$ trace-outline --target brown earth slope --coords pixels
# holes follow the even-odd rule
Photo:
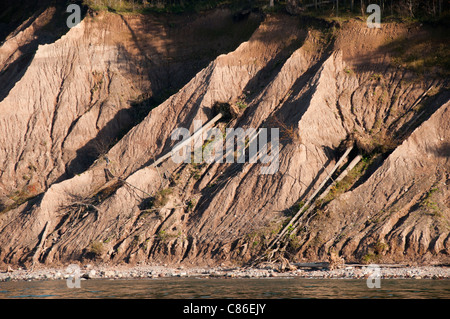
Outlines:
[[[2,165],[1,185],[5,197],[16,189],[36,183],[44,193],[29,202],[9,206],[0,217],[0,260],[7,263],[41,262],[47,264],[87,259],[116,263],[145,261],[171,263],[209,264],[247,261],[263,252],[269,241],[325,177],[342,153],[343,146],[355,142],[369,168],[358,166],[351,185],[338,191],[303,220],[296,235],[292,235],[284,253],[293,260],[326,260],[333,249],[350,261],[422,262],[427,263],[448,262],[449,249],[448,153],[449,97],[442,77],[431,75],[418,78],[414,71],[393,65],[393,53],[389,45],[394,38],[413,36],[408,26],[387,24],[381,29],[368,29],[362,22],[350,21],[337,29],[329,23],[282,15],[267,16],[248,40],[229,53],[218,56],[178,91],[148,113],[146,117],[119,140],[90,155],[96,161],[82,164],[87,143],[94,140],[98,146],[106,141],[96,138],[101,131],[118,129],[122,110],[131,109],[129,100],[148,89],[152,94],[169,86],[182,72],[193,75],[192,61],[198,61],[206,53],[180,44],[189,42],[185,33],[172,38],[161,33],[162,27],[139,16],[122,17],[110,13],[84,19],[80,28],[71,30],[55,43],[40,47],[24,75],[1,103],[0,128],[4,133],[0,142]],[[201,163],[175,164],[170,158],[155,169],[151,163],[172,149],[171,133],[179,126],[194,130],[193,119],[206,123],[216,115],[215,102],[226,102],[240,107],[238,117],[221,122],[217,127],[280,128],[279,170],[274,174],[262,175],[259,170],[266,164]],[[213,21],[218,21],[216,14],[196,20],[199,35]],[[165,41],[178,41],[179,49],[172,53]],[[154,75],[139,81],[147,70],[155,70]],[[153,26],[141,33],[136,31],[141,24]],[[80,174],[70,177],[67,167]],[[217,37],[217,30],[206,35]]]
[[[31,17],[6,39],[0,50],[1,79],[2,87],[0,106],[1,151],[0,155],[1,169],[0,196],[7,202],[6,197],[27,197],[36,195],[53,183],[82,172],[101,154],[107,151],[112,144],[141,119],[158,100],[188,82],[190,78],[219,54],[233,49],[250,35],[258,24],[259,18],[251,15],[246,21],[234,22],[232,14],[225,10],[219,10],[211,14],[192,17],[159,18],[152,16],[101,14],[88,15],[79,26],[71,30],[53,43],[36,46],[28,46],[30,42],[45,36],[52,25],[53,16],[61,13],[54,8],[49,8],[40,15]],[[32,56],[30,63],[17,63],[25,56]]]

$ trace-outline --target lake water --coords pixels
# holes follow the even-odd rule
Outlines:
[[[157,279],[118,279],[114,280],[104,279],[85,280],[81,281],[80,288],[68,288],[65,280],[39,281],[27,282],[23,281],[9,282],[0,282],[0,299],[9,298],[119,298],[148,299],[181,299],[214,298],[264,299],[293,298],[318,298],[322,299],[337,298],[403,298],[450,299],[450,280],[404,279],[381,279],[381,287],[369,289],[364,279],[312,279],[290,278],[260,278],[256,279],[246,278],[219,279],[187,278],[159,278]]]

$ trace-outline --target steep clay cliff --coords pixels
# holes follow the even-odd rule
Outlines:
[[[191,22],[189,17],[160,18],[149,16],[102,14],[93,13],[87,16],[80,25],[72,29],[54,42],[36,46],[28,46],[31,41],[44,42],[39,38],[47,36],[42,29],[48,30],[53,27],[53,16],[64,14],[52,7],[40,14],[30,18],[5,40],[0,52],[2,95],[0,120],[2,124],[0,160],[2,164],[0,195],[4,197],[16,192],[36,195],[53,183],[82,172],[101,154],[107,151],[114,142],[141,119],[156,102],[183,85],[220,52],[231,50],[252,33],[258,22],[258,17],[251,16],[248,20],[234,24],[231,12],[221,11],[205,16],[199,16]],[[18,63],[25,55],[33,57],[29,63]]]
[[[195,18],[189,28],[176,27],[186,22],[180,17],[165,23],[147,16],[123,16],[105,13],[88,15],[78,27],[70,30],[57,41],[38,48],[22,76],[0,102],[1,190],[5,208],[0,217],[0,260],[7,263],[41,262],[47,265],[87,259],[109,262],[151,262],[203,264],[245,262],[264,253],[266,245],[326,176],[346,145],[355,144],[355,153],[363,151],[368,166],[352,172],[353,183],[303,217],[298,231],[290,236],[283,253],[292,260],[326,260],[331,251],[336,251],[349,261],[423,262],[428,263],[448,262],[449,246],[449,98],[444,78],[431,75],[418,77],[413,71],[393,65],[392,41],[425,32],[405,25],[387,24],[381,29],[368,29],[363,22],[351,21],[338,27],[323,21],[279,14],[266,16],[253,33],[259,18],[256,14],[241,22],[232,21],[230,12],[216,11]],[[261,163],[198,163],[176,164],[170,159],[155,168],[150,164],[175,146],[170,134],[179,126],[194,130],[194,118],[205,123],[216,115],[215,102],[241,106],[237,116],[219,123],[217,127],[280,128],[279,170],[274,174],[260,175]],[[10,36],[0,49],[2,62],[13,58],[21,39]],[[151,97],[174,90],[173,94],[158,105]],[[219,51],[227,53],[212,58]]]

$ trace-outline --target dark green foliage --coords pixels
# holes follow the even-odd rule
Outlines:
[[[153,12],[160,13],[171,13],[198,12],[222,6],[227,6],[233,8],[240,8],[252,2],[241,0],[234,1],[228,0],[160,0],[156,1],[134,0],[84,0],[84,4],[95,10],[106,10],[114,12],[128,12],[149,13]]]

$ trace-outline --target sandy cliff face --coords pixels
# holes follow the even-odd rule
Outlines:
[[[2,73],[1,130],[1,176],[0,193],[4,199],[12,194],[35,195],[46,189],[53,183],[82,172],[101,154],[106,152],[112,144],[143,116],[157,99],[184,84],[218,52],[232,48],[250,34],[258,22],[255,18],[233,25],[231,13],[220,11],[188,23],[179,18],[170,21],[149,17],[112,15],[112,14],[89,15],[77,26],[52,43],[31,46],[29,42],[43,43],[46,34],[42,29],[51,27],[54,15],[62,13],[51,7],[39,15],[30,18],[6,39],[0,50]],[[205,32],[205,25],[210,23],[214,36]],[[33,57],[28,61],[24,55]]]
[[[262,252],[271,238],[326,177],[346,146],[356,141],[356,147],[371,154],[380,149],[383,154],[354,185],[305,217],[286,254],[297,260],[323,260],[335,249],[348,260],[441,262],[448,259],[449,246],[448,157],[448,96],[445,91],[426,98],[427,109],[416,108],[416,103],[431,86],[440,89],[443,81],[433,78],[410,82],[411,72],[390,67],[389,52],[383,49],[386,39],[408,33],[406,28],[388,25],[382,30],[369,30],[362,23],[351,22],[334,31],[324,23],[313,29],[295,16],[267,16],[249,39],[200,68],[210,55],[205,48],[232,47],[238,34],[242,36],[255,25],[256,18],[232,23],[226,13],[218,11],[195,19],[191,25],[192,31],[175,28],[183,19],[172,21],[169,27],[148,17],[103,14],[89,17],[54,43],[39,47],[24,74],[0,103],[1,190],[8,208],[0,217],[0,259],[8,263],[42,262],[47,264],[77,260],[84,258],[115,262],[182,262],[196,264],[245,261]],[[194,119],[205,123],[216,115],[215,102],[241,106],[236,117],[217,123],[217,128],[280,128],[279,169],[273,174],[260,174],[263,163],[174,163],[170,158],[156,168],[150,164],[173,148],[171,133],[180,126],[194,131]],[[145,99],[185,83],[183,87],[156,107]],[[148,115],[139,123],[131,101],[138,97]],[[17,196],[26,191],[41,195],[20,205]],[[3,58],[16,48],[10,37],[0,49]],[[222,28],[228,24],[237,34],[232,40]],[[213,24],[214,32],[204,30]],[[212,38],[216,40],[206,45],[204,41]]]
[[[447,257],[449,246],[449,165],[448,150],[449,114],[449,103],[447,102],[405,140],[363,184],[351,191],[343,194],[323,209],[310,216],[303,226],[305,230],[300,234],[301,248],[298,254],[303,257],[320,256],[324,257],[331,247],[342,253],[348,261],[357,261],[362,259],[369,262],[437,262]]]

